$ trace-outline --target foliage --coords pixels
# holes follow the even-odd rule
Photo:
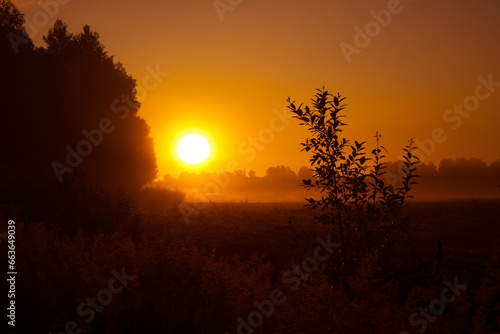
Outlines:
[[[292,292],[291,286],[280,279],[283,268],[291,268],[313,254],[315,245],[293,262],[280,257],[270,263],[268,255],[282,251],[286,237],[274,238],[266,248],[266,256],[242,255],[256,250],[250,244],[223,255],[219,248],[211,248],[212,242],[224,238],[239,245],[257,233],[270,234],[269,226],[279,226],[274,220],[280,218],[282,213],[267,211],[267,219],[258,226],[245,224],[240,227],[246,230],[246,237],[236,233],[236,227],[246,206],[241,203],[234,213],[232,225],[221,230],[221,222],[231,216],[230,211],[221,209],[221,214],[197,226],[176,223],[183,218],[165,214],[141,222],[142,234],[137,244],[122,231],[109,235],[99,233],[88,237],[79,231],[71,238],[60,235],[43,224],[17,224],[16,231],[19,242],[17,270],[26,274],[18,276],[16,294],[20,322],[16,324],[20,332],[61,332],[68,321],[76,321],[85,333],[235,333],[238,325],[237,317],[247,319],[248,315],[257,310],[253,302],[266,300],[274,289],[280,289],[285,299],[254,333],[399,333],[405,329],[412,333],[421,328],[419,315],[412,324],[408,319],[413,312],[418,312],[420,307],[428,309],[432,300],[440,298],[445,285],[442,280],[422,280],[412,283],[409,293],[402,298],[397,292],[403,287],[400,282],[380,277],[376,254],[362,258],[357,275],[346,278],[351,289],[349,293],[340,285],[332,284],[326,266],[320,266],[317,271],[302,278],[299,288]],[[459,268],[467,268],[471,284],[454,302],[446,304],[445,311],[428,322],[427,332],[498,332],[499,307],[498,258],[484,256],[479,264],[470,250],[463,250],[471,255],[467,260],[444,262],[443,274],[452,281]],[[98,313],[93,321],[86,323],[87,316],[77,315],[76,307],[108,287],[112,269],[119,270],[123,267],[135,277],[121,293],[113,295],[113,300]],[[297,233],[298,243],[309,244],[309,236]],[[447,229],[455,232],[456,222],[449,220]],[[455,247],[463,249],[463,238],[457,237]],[[425,272],[432,276],[434,272],[430,261]],[[465,272],[459,275],[460,284],[466,280]],[[323,238],[327,232],[324,226],[319,226]],[[488,212],[495,212],[495,206],[491,204]],[[255,210],[254,216],[260,214],[263,208]],[[227,246],[227,242],[217,244],[222,248]],[[483,252],[488,252],[489,247],[483,247]],[[258,235],[254,240],[265,239]],[[496,255],[496,246],[491,253]]]
[[[43,221],[68,235],[74,235],[79,228],[86,236],[101,232],[107,235],[114,233],[130,216],[127,233],[137,235],[137,215],[131,214],[132,206],[120,204],[114,193],[119,186],[125,192],[124,198],[154,180],[157,171],[154,147],[148,124],[136,114],[140,105],[136,97],[136,81],[128,74],[123,66],[107,53],[96,32],[86,25],[80,33],[70,33],[66,24],[58,19],[44,38],[46,47],[35,47],[26,33],[24,15],[9,1],[0,1],[0,23],[1,83],[2,112],[0,118],[0,139],[3,143],[0,153],[0,180],[2,184],[0,199],[11,210],[32,221]],[[54,166],[55,161],[66,166],[60,181]],[[111,125],[101,132],[103,122]],[[8,37],[17,36],[15,40]]]
[[[27,37],[27,33],[24,26],[25,22],[24,16],[10,0],[0,0],[0,53],[2,61],[9,61],[11,57],[10,56],[16,51],[22,50],[25,51],[33,48],[33,43]]]
[[[163,187],[155,186],[147,186],[142,189],[134,194],[133,197],[134,198],[138,208],[141,210],[169,210],[176,207],[183,202],[186,196],[185,194],[177,189],[175,190],[171,190]]]
[[[365,142],[350,141],[342,137],[345,116],[342,112],[346,106],[343,102],[345,98],[339,94],[333,95],[324,89],[319,89],[312,101],[312,108],[301,104],[298,106],[288,97],[288,107],[301,124],[308,127],[311,137],[302,143],[303,151],[311,153],[310,162],[314,179],[303,179],[303,186],[308,190],[312,189],[321,192],[321,199],[306,198],[311,209],[320,208],[322,213],[316,217],[319,223],[333,225],[340,236],[341,252],[337,266],[338,270],[349,269],[365,255],[374,252],[381,252],[394,228],[401,228],[400,211],[406,199],[412,197],[408,193],[413,185],[418,158],[413,154],[416,148],[412,139],[404,149],[402,186],[390,184],[384,176],[386,167],[383,162],[383,146],[379,145],[380,134],[376,134],[377,145],[372,151],[372,158],[367,158],[365,151]],[[373,161],[373,165],[369,166],[369,161]]]
[[[1,1],[0,6],[0,30],[2,37],[0,44],[2,59],[0,65],[2,89],[0,93],[3,103],[0,125],[0,139],[11,144],[1,147],[2,164],[22,165],[30,167],[29,173],[35,174],[39,178],[47,178],[54,182],[59,182],[52,165],[54,160],[73,169],[63,173],[63,181],[78,168],[89,176],[96,186],[115,190],[119,185],[128,190],[137,189],[154,180],[157,170],[154,148],[148,124],[136,114],[140,105],[136,97],[136,81],[128,74],[123,66],[107,53],[96,32],[86,25],[80,33],[70,33],[66,24],[59,19],[44,37],[45,47],[35,47],[25,33],[23,16],[10,1]],[[89,153],[85,155],[79,164],[68,166],[68,148],[78,152],[78,144],[89,140],[93,143]],[[111,121],[111,132],[98,135],[96,131],[104,119]],[[12,46],[12,41],[5,37],[9,32],[22,37],[23,41],[15,51]],[[84,130],[94,135],[85,135]]]

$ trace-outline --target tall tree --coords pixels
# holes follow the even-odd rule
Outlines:
[[[14,164],[28,164],[36,166],[36,170],[52,177],[56,181],[63,181],[73,173],[75,169],[80,169],[88,175],[93,182],[109,188],[121,187],[135,190],[156,178],[156,161],[153,142],[149,134],[149,125],[136,114],[140,106],[136,98],[136,81],[126,71],[123,65],[108,55],[96,32],[86,25],[79,34],[71,34],[63,21],[57,20],[44,38],[46,47],[13,53],[11,42],[4,38],[1,48],[5,52],[10,52],[11,61],[0,64],[5,88],[2,92],[5,109],[2,115],[2,140],[13,144],[4,148],[3,157]],[[10,1],[1,1],[0,6],[2,31],[9,30],[21,34],[25,32],[23,16]]]

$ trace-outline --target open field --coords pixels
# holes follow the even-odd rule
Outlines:
[[[45,225],[19,220],[16,228],[19,275],[16,282],[19,326],[24,332],[63,332],[68,323],[85,333],[200,333],[208,334],[239,333],[399,333],[406,330],[410,333],[493,333],[500,331],[500,263],[497,258],[500,253],[500,201],[466,200],[445,202],[410,202],[401,214],[408,218],[418,261],[412,260],[410,253],[399,254],[380,264],[369,254],[364,256],[354,271],[339,275],[336,268],[337,258],[334,251],[325,263],[318,260],[319,266],[307,273],[292,271],[313,257],[318,238],[335,241],[337,237],[330,226],[314,224],[314,212],[302,207],[302,203],[216,203],[191,216],[191,222],[187,225],[178,211],[141,213],[138,224],[124,223],[119,230],[110,235],[104,234],[65,236]],[[449,283],[461,286],[455,302],[448,303],[429,320],[416,313],[435,308]],[[120,270],[128,280],[122,289],[106,301],[102,296]],[[256,307],[270,298],[273,291],[282,291],[283,303],[276,303],[270,313]],[[438,241],[442,242],[442,261],[436,273]],[[252,322],[251,315],[261,311],[262,320]],[[91,306],[92,298],[97,298],[103,305]]]
[[[289,222],[296,223],[296,231],[303,236],[309,231],[321,233],[329,233],[330,227],[314,223],[314,215],[319,213],[303,207],[303,203],[216,203],[201,211],[199,215],[192,215],[190,223],[185,225],[181,217],[169,218],[170,222],[175,224],[198,244],[209,250],[215,249],[219,256],[239,255],[246,257],[252,255],[262,255],[278,269],[287,263],[290,258],[289,246],[291,234],[289,228]],[[413,235],[417,241],[417,251],[422,260],[432,269],[438,240],[442,241],[444,258],[444,269],[453,272],[463,272],[475,276],[482,267],[486,257],[500,255],[500,200],[458,200],[457,201],[429,202],[414,201],[409,203],[402,213],[402,217],[409,217]],[[159,215],[157,222],[162,223],[163,218]]]

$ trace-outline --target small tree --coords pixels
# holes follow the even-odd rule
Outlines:
[[[408,193],[414,183],[413,178],[419,176],[415,174],[418,158],[412,154],[417,149],[412,139],[404,149],[402,168],[402,185],[390,184],[385,176],[385,165],[383,161],[385,148],[379,145],[380,134],[375,135],[377,146],[371,151],[372,157],[368,159],[365,152],[365,142],[351,141],[341,137],[343,127],[347,124],[342,121],[345,116],[341,114],[345,107],[342,103],[346,99],[338,94],[334,96],[324,89],[319,89],[312,101],[312,108],[301,104],[297,107],[288,97],[288,107],[302,125],[308,126],[311,136],[302,144],[303,150],[312,154],[310,161],[313,178],[301,180],[306,190],[313,189],[321,193],[321,198],[306,198],[307,202],[306,207],[313,209],[320,208],[322,213],[316,216],[317,222],[332,225],[338,234],[341,242],[340,256],[337,257],[337,269],[341,274],[347,270],[353,269],[355,264],[365,255],[376,253],[378,258],[389,242],[391,234],[395,228],[401,229],[400,211],[406,199],[412,197]],[[368,164],[373,160],[373,166]]]

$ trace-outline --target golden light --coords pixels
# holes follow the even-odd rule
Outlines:
[[[178,143],[176,148],[176,152],[179,158],[184,162],[188,164],[193,165],[199,164],[205,161],[210,155],[211,150],[210,145],[207,139],[203,136],[199,134],[195,133],[191,133],[186,135],[182,137]]]

